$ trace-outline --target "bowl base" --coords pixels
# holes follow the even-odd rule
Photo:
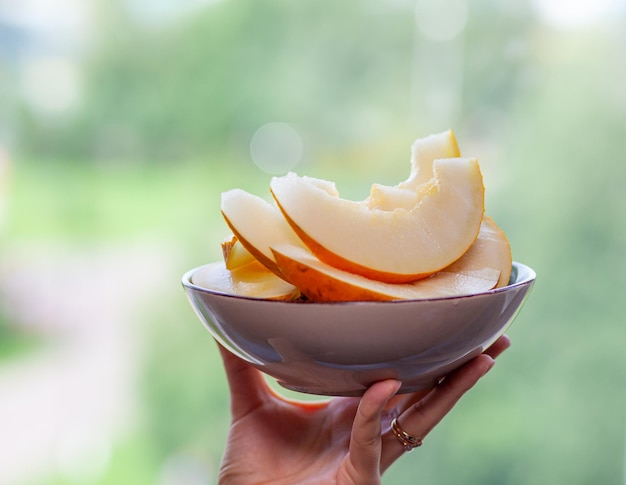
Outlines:
[[[293,385],[277,380],[276,382],[284,388],[290,391],[312,395],[335,397],[361,397],[367,389],[367,387],[349,388],[348,389],[334,390],[328,388],[312,387],[308,387]],[[428,394],[434,387],[436,383],[425,386],[423,385],[402,385],[396,394],[402,394],[420,392],[424,395]]]

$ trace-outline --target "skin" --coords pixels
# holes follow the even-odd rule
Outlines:
[[[231,485],[270,484],[275,485],[311,484],[322,485],[377,485],[381,483],[381,474],[405,452],[397,439],[390,431],[391,420],[395,417],[406,432],[424,438],[470,388],[494,366],[494,359],[511,345],[508,337],[503,336],[484,353],[449,375],[431,391],[395,395],[401,383],[394,380],[381,381],[371,386],[361,398],[341,397],[314,403],[289,400],[279,395],[270,388],[262,373],[247,363],[220,347],[231,395],[231,425],[219,474],[219,483]]]

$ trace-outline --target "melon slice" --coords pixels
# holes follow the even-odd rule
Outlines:
[[[229,237],[224,239],[221,244],[222,252],[226,268],[230,270],[246,265],[256,260],[254,256],[243,246],[236,236],[232,235]]]
[[[481,226],[479,236],[464,256],[448,267],[443,271],[450,272],[465,273],[469,270],[473,271],[479,269],[481,265],[485,267],[497,268],[501,270],[499,279],[496,285],[497,288],[507,286],[509,283],[512,267],[512,254],[510,244],[506,235],[493,219],[485,215]]]
[[[280,273],[269,246],[284,243],[289,243],[295,245],[303,244],[286,221],[276,206],[257,196],[240,189],[233,189],[223,193],[221,199],[221,211],[227,224],[243,247],[261,263],[271,271],[280,276]]]
[[[400,207],[393,210],[381,210],[369,207],[369,201],[350,201],[329,190],[322,189],[318,183],[292,173],[271,179],[270,189],[278,206],[296,234],[318,258],[331,266],[369,278],[392,283],[405,283],[424,278],[451,264],[465,253],[477,237],[484,211],[484,187],[478,160],[470,158],[437,159],[433,163],[433,178],[419,188],[415,202],[410,208]]]
[[[193,275],[192,283],[204,288],[222,293],[252,298],[275,300],[290,300],[297,299],[300,295],[299,290],[295,287],[273,273],[257,261],[245,265],[232,270],[227,269],[224,262],[220,261],[207,265]]]
[[[492,219],[485,217],[477,239],[463,256],[450,266],[430,277],[413,283],[403,284],[393,284],[373,280],[338,269],[321,261],[310,252],[301,247],[282,244],[272,248],[277,262],[284,277],[312,301],[349,301],[423,299],[467,295],[479,293],[490,290],[499,285],[501,281],[508,281],[511,270],[511,254],[508,240]]]

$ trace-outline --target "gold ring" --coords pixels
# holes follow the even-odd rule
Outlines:
[[[399,424],[396,417],[391,421],[391,430],[394,435],[399,441],[403,447],[405,452],[413,451],[411,450],[422,445],[422,438],[411,435],[402,429]]]

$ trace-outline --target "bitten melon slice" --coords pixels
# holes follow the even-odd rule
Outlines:
[[[411,170],[408,179],[394,186],[383,185],[376,183],[372,184],[368,201],[368,207],[383,210],[392,210],[399,208],[411,209],[417,202],[418,196],[418,188],[427,183],[433,178],[433,164],[435,160],[440,159],[461,157],[457,141],[452,130],[443,132],[415,140],[411,148]]]
[[[377,280],[393,283],[404,283],[424,278],[451,264],[465,253],[477,237],[484,211],[484,187],[478,160],[469,158],[436,159],[433,164],[433,178],[419,189],[416,202],[411,208],[401,207],[391,210],[370,209],[367,201],[351,201],[340,197],[331,191],[321,189],[319,185],[293,173],[271,179],[270,188],[278,206],[296,234],[319,259],[336,268]]]
[[[373,280],[338,269],[321,261],[304,248],[288,245],[280,245],[272,248],[277,262],[284,277],[312,301],[347,301],[420,299],[467,295],[487,291],[499,285],[502,280],[508,282],[511,270],[511,254],[508,241],[492,219],[485,217],[478,237],[468,251],[452,265],[430,277],[413,283],[403,284],[393,284]]]
[[[415,189],[421,185],[430,181],[434,177],[433,168],[433,162],[438,159],[453,158],[461,157],[461,155],[456,138],[452,130],[416,139],[411,148],[411,170],[409,178],[399,184],[399,188],[411,188]]]

